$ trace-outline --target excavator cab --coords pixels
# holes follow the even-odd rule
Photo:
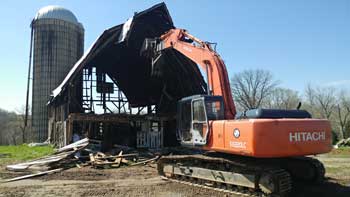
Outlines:
[[[224,107],[223,100],[221,96],[196,95],[194,96],[186,97],[182,99],[178,102],[177,119],[177,135],[182,145],[189,146],[201,146],[206,145],[209,131],[210,131],[209,122],[213,120],[224,120]]]

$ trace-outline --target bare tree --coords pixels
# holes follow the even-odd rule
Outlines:
[[[350,96],[348,95],[343,91],[339,93],[338,98],[338,104],[336,105],[337,117],[337,123],[338,121],[341,137],[343,140],[345,137],[349,137],[349,135],[347,132],[347,127],[350,123]]]
[[[309,106],[308,107],[312,114],[322,118],[330,119],[334,112],[337,104],[335,93],[336,93],[335,89],[332,87],[314,87],[309,84],[306,88],[305,92],[306,100],[307,101]]]
[[[259,69],[257,70],[246,70],[242,72],[235,74],[231,79],[231,86],[232,92],[236,102],[241,108],[246,109],[252,109],[261,107],[264,100],[271,92],[276,86],[279,83],[273,79],[273,75],[268,71]]]
[[[30,131],[31,122],[30,121],[30,117],[26,127],[25,124],[25,118],[26,108],[23,104],[21,107],[16,109],[17,117],[18,126],[21,132],[22,141],[24,144],[27,140],[26,141],[27,132]],[[30,114],[30,110],[28,113]],[[30,107],[27,108],[30,109]]]
[[[7,144],[17,144],[24,143],[27,135],[26,130],[30,129],[29,127],[25,128],[24,125],[24,115],[25,107],[23,107],[19,109],[16,109],[16,113],[0,109],[0,144],[6,145]]]
[[[17,120],[16,119],[16,115],[15,113],[6,111],[7,110],[0,109],[0,144],[7,144],[11,143],[12,139],[13,139],[12,136],[11,136],[14,130],[12,129],[10,125],[12,125],[13,121]]]
[[[287,88],[279,88],[279,87],[272,90],[270,95],[266,98],[264,103],[264,107],[276,109],[296,109],[296,108],[301,100],[301,99],[298,94],[298,92]]]
[[[12,145],[16,145],[20,143],[21,138],[19,134],[19,130],[18,123],[15,116],[15,118],[6,124],[6,130],[5,128],[6,133],[6,137],[8,144]]]

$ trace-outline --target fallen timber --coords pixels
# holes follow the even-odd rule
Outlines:
[[[88,149],[89,139],[85,138],[74,143],[68,145],[57,150],[54,154],[33,160],[22,163],[10,165],[6,167],[7,170],[17,172],[26,172],[30,173],[30,174],[13,178],[11,179],[3,180],[0,182],[10,182],[54,173],[62,171],[74,167],[81,168],[89,166],[96,168],[118,168],[123,165],[126,166],[130,166],[145,165],[156,161],[160,157],[148,152],[146,152],[147,157],[143,159],[139,158],[140,153],[136,152],[124,154],[122,149],[117,155],[110,155],[100,152],[96,151],[84,150]],[[76,155],[80,151],[89,153],[89,155],[87,156]],[[152,158],[148,159],[150,155]]]

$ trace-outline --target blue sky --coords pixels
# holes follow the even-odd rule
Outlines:
[[[255,69],[260,68],[269,70],[274,74],[275,78],[281,81],[281,86],[297,90],[302,93],[307,83],[325,86],[330,85],[343,88],[350,88],[350,0],[327,0],[295,0],[291,1],[277,0],[254,1],[241,0],[213,1],[196,0],[190,1],[174,0],[172,1],[165,1],[171,14],[176,27],[187,29],[192,34],[203,40],[219,43],[217,49],[225,62],[230,76],[245,69]],[[48,5],[60,5],[72,11],[85,28],[85,50],[107,28],[125,22],[134,12],[141,11],[161,1],[103,1],[93,0],[85,1],[81,0],[67,1],[44,1],[34,0],[28,1],[2,0],[0,4],[0,98],[0,108],[11,110],[21,107],[25,103],[26,83],[28,64],[30,32],[29,24],[37,11],[42,7]]]

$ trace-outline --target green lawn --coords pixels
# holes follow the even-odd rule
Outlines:
[[[333,157],[350,157],[350,147],[339,147],[338,149],[333,149],[330,153],[326,154]]]
[[[54,150],[52,146],[46,146],[30,147],[25,144],[21,145],[13,146],[0,146],[0,166],[18,162],[20,162],[37,158],[47,155],[51,154],[55,151]]]

